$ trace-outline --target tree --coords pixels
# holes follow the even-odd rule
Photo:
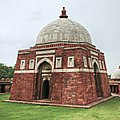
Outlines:
[[[14,71],[14,67],[11,66],[9,67],[2,63],[0,63],[0,79],[3,78],[13,78]]]

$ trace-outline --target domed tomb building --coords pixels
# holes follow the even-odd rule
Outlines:
[[[86,29],[80,24],[72,20],[68,19],[65,8],[63,7],[62,13],[58,19],[44,27],[39,34],[37,38],[36,45],[27,49],[18,51],[18,56],[16,64],[12,87],[10,96],[10,100],[29,101],[47,102],[57,104],[82,105],[86,105],[93,102],[97,101],[101,98],[105,98],[110,96],[110,92],[106,66],[104,54],[93,45],[91,39],[90,35]]]
[[[117,69],[113,72],[109,81],[110,85],[111,93],[117,94],[120,95],[120,65],[118,69]]]

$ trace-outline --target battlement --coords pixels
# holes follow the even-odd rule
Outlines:
[[[3,83],[12,83],[13,78],[4,78],[0,79],[0,84]]]

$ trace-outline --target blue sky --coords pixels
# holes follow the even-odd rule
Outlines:
[[[0,55],[0,62],[4,63],[7,65],[12,65],[12,66],[16,63],[17,55],[18,50],[28,48],[35,45],[37,36],[42,28],[49,23],[57,19],[61,13],[60,12],[63,6],[65,6],[67,10],[67,13],[69,17],[69,19],[73,20],[79,23],[85,27],[89,32],[91,36],[92,40],[92,43],[99,49],[106,54],[105,55],[105,56],[108,72],[110,75],[120,64],[120,57],[119,53],[120,45],[120,9],[119,4],[120,6],[120,0],[77,0],[73,1],[63,0],[43,0],[45,1],[39,0],[0,0]]]

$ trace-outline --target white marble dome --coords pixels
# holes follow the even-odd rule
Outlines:
[[[43,44],[47,43],[60,42],[72,42],[75,43],[73,42],[77,43],[76,42],[80,43],[81,42],[85,42],[91,44],[92,44],[91,38],[87,30],[80,24],[76,22],[66,18],[60,18],[55,21],[49,24],[42,29],[37,38],[36,44]]]
[[[120,68],[116,70],[112,73],[111,78],[112,79],[120,79]]]

